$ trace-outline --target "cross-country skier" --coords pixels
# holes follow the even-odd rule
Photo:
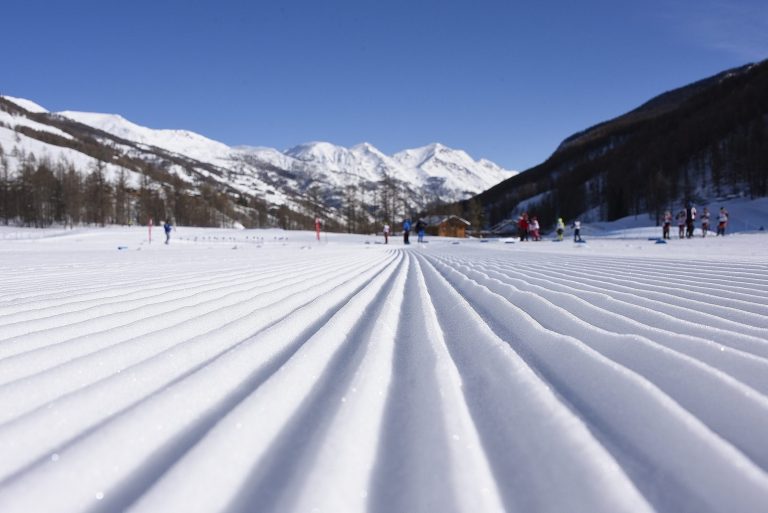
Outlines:
[[[165,244],[169,244],[170,236],[172,228],[172,226],[168,220],[164,224],[164,229],[166,237]]]

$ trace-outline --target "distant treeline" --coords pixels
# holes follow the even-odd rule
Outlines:
[[[154,222],[169,220],[178,225],[224,227],[239,223],[248,228],[279,227],[285,229],[314,229],[316,216],[320,216],[326,230],[368,233],[380,230],[384,220],[407,215],[402,185],[390,180],[374,185],[370,195],[374,203],[366,203],[362,188],[347,186],[340,198],[325,198],[317,186],[309,187],[300,206],[294,210],[285,205],[269,205],[260,199],[216,190],[213,184],[203,183],[194,188],[180,178],[155,168],[142,169],[141,182],[138,188],[122,167],[118,175],[108,179],[104,162],[96,160],[89,170],[80,169],[65,160],[54,162],[14,148],[11,153],[18,166],[12,173],[8,157],[0,144],[0,223],[44,227],[56,224],[70,226],[83,225],[146,225],[151,218]],[[334,202],[342,206],[343,219],[335,220],[328,215],[328,204]]]
[[[37,158],[32,154],[15,154],[20,164],[16,172],[10,173],[7,157],[0,146],[0,221],[36,227],[45,227],[54,224],[71,225],[146,224],[151,217],[156,222],[167,219],[179,224],[202,226],[221,226],[239,220],[258,223],[260,215],[257,208],[244,208],[238,213],[236,202],[204,183],[200,188],[200,193],[193,194],[181,179],[171,177],[169,185],[159,185],[143,174],[141,186],[130,186],[126,170],[111,180],[107,179],[103,162],[96,164],[86,173],[67,162],[54,162]],[[264,210],[261,219],[266,223],[267,214]]]

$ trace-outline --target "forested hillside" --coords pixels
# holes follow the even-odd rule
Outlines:
[[[613,220],[630,215],[648,215],[658,220],[666,209],[679,209],[684,202],[702,204],[732,196],[759,197],[768,195],[768,60],[757,64],[734,69],[656,97],[634,111],[567,138],[547,161],[496,186],[475,197],[483,205],[488,224],[492,226],[514,218],[523,211],[536,213],[544,226],[552,226],[557,217],[572,219],[579,216],[594,220]]]

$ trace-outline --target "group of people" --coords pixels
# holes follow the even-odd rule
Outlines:
[[[704,207],[703,211],[699,217],[697,211],[692,204],[688,203],[685,208],[680,210],[676,215],[679,231],[679,239],[694,237],[695,223],[699,218],[702,231],[702,237],[706,237],[709,231],[711,215],[707,207]],[[519,217],[517,223],[518,232],[520,241],[541,241],[540,225],[537,217],[524,212]],[[403,221],[403,241],[406,245],[410,244],[410,233],[414,228],[417,233],[419,242],[423,242],[426,225],[420,218],[414,226],[409,218]],[[724,236],[728,222],[729,216],[728,211],[721,206],[717,219],[717,227],[716,236]],[[673,217],[671,211],[666,211],[663,220],[663,239],[671,239],[670,233]],[[581,235],[581,221],[577,218],[571,225],[573,232],[574,242],[583,242]],[[558,218],[556,225],[557,240],[562,241],[564,237],[566,226],[562,218]],[[391,229],[390,224],[384,224],[383,231],[385,243],[387,245]]]
[[[163,229],[166,237],[165,244],[168,245],[170,241],[171,232],[173,228],[170,220],[163,221]],[[148,220],[149,237],[149,241],[151,244],[153,221],[153,219],[150,217]]]
[[[403,241],[406,245],[410,244],[410,233],[413,228],[417,234],[417,239],[419,243],[424,242],[425,231],[427,224],[420,218],[414,226],[413,226],[410,218],[406,218],[403,223]],[[385,244],[388,244],[388,237],[390,230],[389,224],[385,224],[384,227]]]
[[[537,241],[541,240],[539,221],[536,216],[529,217],[529,213],[525,212],[519,216],[517,224],[520,241],[525,241],[530,240]]]
[[[518,219],[517,224],[520,241],[525,241],[529,240],[536,241],[541,241],[540,226],[537,216],[531,216],[525,211]],[[574,242],[584,242],[580,234],[581,230],[581,220],[575,219],[570,227],[573,228]],[[558,218],[556,228],[557,240],[562,241],[564,236],[566,226],[562,218]]]
[[[410,232],[415,229],[418,238],[418,242],[424,242],[425,229],[427,225],[423,220],[419,219],[414,227],[410,218],[408,218],[403,221],[402,229],[403,227],[403,241],[406,245],[410,244]],[[391,235],[391,227],[387,222],[383,226],[384,243],[388,244],[390,233]]]
[[[700,219],[700,224],[702,232],[702,237],[706,237],[710,227],[711,214],[706,206],[699,217],[696,208],[692,204],[688,203],[685,208],[680,210],[675,217],[678,224],[678,235],[680,239],[694,237],[696,218]],[[716,236],[725,236],[725,231],[728,223],[729,217],[728,211],[723,207],[721,207],[717,217],[717,225]],[[663,239],[671,239],[670,233],[673,217],[671,211],[666,211],[664,215],[663,224]]]

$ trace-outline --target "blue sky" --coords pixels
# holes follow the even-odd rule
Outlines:
[[[50,109],[117,113],[136,123],[154,128],[185,128],[231,145],[258,145],[285,149],[311,140],[348,146],[367,141],[388,154],[437,141],[466,151],[475,158],[488,158],[510,169],[524,170],[545,160],[566,136],[632,109],[656,95],[735,66],[768,58],[768,11],[763,0],[647,0],[643,2],[602,1],[381,0],[207,1],[197,0],[72,1],[3,0],[2,8],[3,59],[0,68],[0,93],[30,99]]]

